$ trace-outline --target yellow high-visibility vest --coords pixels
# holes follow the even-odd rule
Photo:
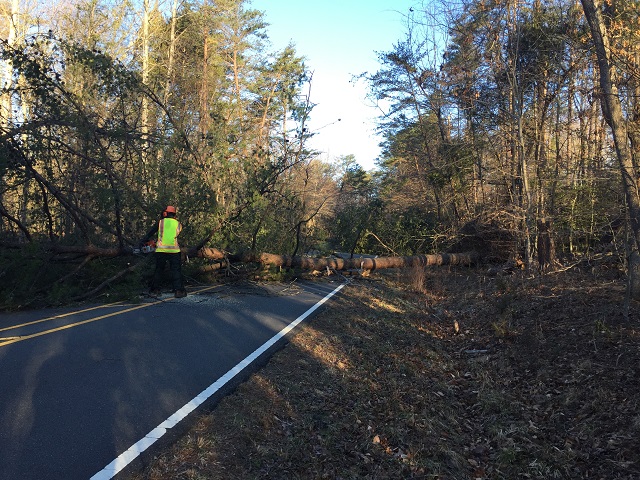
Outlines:
[[[156,247],[156,252],[173,253],[180,252],[180,249],[177,238],[183,226],[174,218],[164,218],[159,221],[158,236]]]

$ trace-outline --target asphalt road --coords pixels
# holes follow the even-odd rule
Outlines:
[[[0,315],[0,480],[107,480],[127,471],[176,437],[193,416],[192,411],[210,406],[246,376],[282,343],[287,332],[316,311],[341,285],[337,283],[305,283],[289,285],[261,286],[209,287],[180,300],[167,295],[138,304],[117,304]]]

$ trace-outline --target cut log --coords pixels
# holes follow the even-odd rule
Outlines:
[[[475,264],[477,260],[475,253],[463,253],[441,254],[395,257],[359,258],[344,259],[340,258],[315,258],[264,253],[256,254],[246,254],[230,257],[230,261],[237,261],[246,263],[251,262],[274,266],[287,267],[295,267],[307,270],[324,270],[328,268],[335,270],[346,270],[353,269],[368,270],[415,267],[434,265],[454,265],[469,266]],[[204,258],[210,258],[203,254]]]
[[[293,267],[308,270],[366,270],[370,271],[380,269],[417,267],[437,265],[449,265],[470,266],[477,263],[478,257],[474,252],[458,253],[449,253],[425,255],[389,257],[377,257],[338,258],[334,257],[316,258],[265,253],[252,253],[230,254],[216,248],[206,247],[199,249],[185,247],[181,249],[183,254],[212,260],[226,260],[232,263],[259,263],[265,265],[280,267]],[[48,249],[57,254],[82,254],[94,257],[115,257],[121,255],[131,254],[132,250],[113,248],[102,248],[91,245],[79,246],[71,246],[51,245]]]

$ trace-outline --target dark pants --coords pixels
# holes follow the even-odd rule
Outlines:
[[[184,290],[183,280],[181,270],[181,253],[154,252],[156,263],[154,275],[151,284],[151,290],[158,290],[161,284],[162,277],[166,262],[169,263],[173,289],[175,291]]]

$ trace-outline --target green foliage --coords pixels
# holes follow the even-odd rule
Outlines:
[[[41,250],[35,243],[20,249],[10,249],[0,248],[0,279],[4,280],[5,287],[0,290],[0,310],[18,310],[70,304],[84,297],[86,293],[117,273],[129,267],[130,258],[96,259],[82,266],[81,259],[61,256],[56,257],[49,252]],[[146,284],[144,278],[145,270],[139,269],[126,275],[99,293],[103,299],[135,301]]]
[[[31,96],[30,117],[16,125],[11,139],[7,144],[13,151],[15,162],[14,179],[24,176],[35,180],[40,197],[32,196],[33,211],[40,211],[57,221],[42,224],[37,217],[30,219],[30,227],[37,231],[49,228],[49,235],[72,235],[79,230],[85,239],[101,245],[111,241],[113,237],[122,235],[121,226],[113,225],[114,211],[118,214],[120,223],[125,216],[138,216],[140,211],[133,199],[141,185],[122,168],[123,158],[142,149],[139,132],[132,127],[135,104],[130,100],[140,92],[140,84],[136,76],[106,54],[49,37],[36,39],[12,48],[3,44],[2,54],[3,58],[12,58],[12,67],[23,82],[16,87],[15,94],[20,92],[19,88],[26,88]],[[82,91],[76,91],[70,77],[81,74],[92,79]],[[74,226],[64,232],[52,231],[57,223]],[[103,235],[93,235],[89,223],[101,229]],[[53,202],[58,202],[61,209],[51,210]]]
[[[91,12],[79,8],[73,24],[88,26],[86,32],[74,32],[67,38],[36,34],[23,44],[2,43],[0,54],[13,69],[13,78],[21,80],[8,86],[7,93],[17,105],[24,105],[28,116],[15,123],[3,147],[1,170],[7,198],[25,198],[28,202],[22,213],[13,210],[3,220],[3,229],[20,230],[10,219],[22,218],[21,226],[37,235],[72,239],[99,245],[134,244],[168,203],[178,205],[185,229],[183,242],[196,243],[204,237],[229,245],[242,246],[245,240],[264,238],[264,245],[285,249],[283,235],[257,234],[281,227],[290,236],[294,216],[281,213],[300,207],[288,194],[281,203],[282,175],[311,156],[303,144],[310,135],[303,125],[312,105],[300,99],[300,92],[308,77],[303,61],[292,46],[279,53],[263,55],[265,21],[261,12],[244,8],[244,0],[231,0],[203,6],[183,1],[175,21],[175,36],[171,36],[172,19],[165,20],[155,11],[151,12],[153,32],[147,40],[150,54],[147,85],[143,84],[139,51],[125,56],[98,33],[103,24],[126,29],[125,23],[102,6]],[[246,212],[253,212],[263,229],[250,222],[236,222]],[[295,130],[280,131],[278,127],[286,124]],[[292,150],[289,137],[296,138],[297,147]],[[166,56],[172,51],[171,64]]]
[[[378,235],[382,237],[397,255],[413,255],[423,253],[433,253],[437,234],[438,223],[434,215],[417,206],[412,206],[402,211],[394,211],[392,215],[388,213],[384,216],[385,221],[376,223]],[[370,248],[376,248],[374,239],[369,239]],[[375,252],[383,253],[378,245]]]
[[[375,179],[357,164],[350,162],[348,161],[340,183],[340,194],[336,211],[329,227],[335,248],[350,251],[364,251],[362,242],[366,240],[363,234],[381,211],[382,204],[377,197]]]
[[[557,247],[558,253],[568,255],[593,253],[609,243],[622,241],[625,237],[621,227],[624,223],[624,198],[618,191],[616,187],[617,179],[602,177],[598,182],[586,182],[573,186],[562,186],[557,190],[558,208],[555,218],[558,243]]]

